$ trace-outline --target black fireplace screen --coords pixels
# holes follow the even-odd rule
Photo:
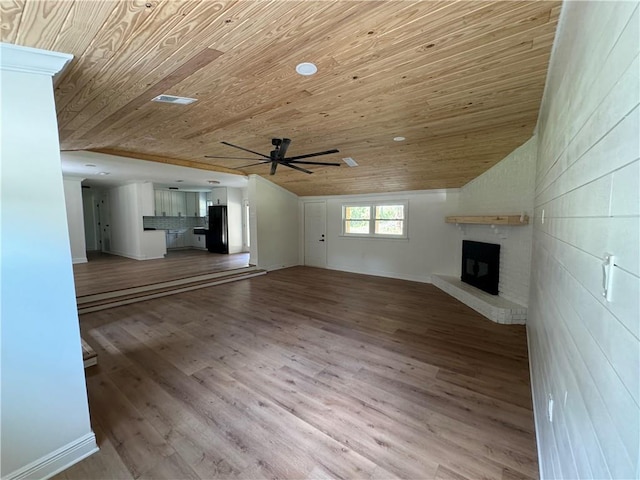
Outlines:
[[[473,241],[463,240],[462,255],[462,271],[461,280],[486,292],[494,295],[498,295],[500,245]]]

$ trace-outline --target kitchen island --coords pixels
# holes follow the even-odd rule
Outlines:
[[[146,260],[153,259],[163,258],[167,252],[167,248],[165,232],[162,230],[145,230],[142,232],[141,245],[141,257]]]

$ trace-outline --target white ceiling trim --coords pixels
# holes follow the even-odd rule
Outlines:
[[[62,70],[73,59],[73,55],[69,54],[56,52],[4,43],[0,43],[0,69],[3,70],[42,75],[53,76]]]

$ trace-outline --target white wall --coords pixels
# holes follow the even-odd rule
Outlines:
[[[29,471],[29,478],[43,478],[95,451],[97,447],[90,424],[67,223],[54,100],[51,76],[62,67],[64,59],[40,50],[16,49],[0,44],[1,94],[1,136],[0,243],[2,251],[0,300],[1,308],[1,419],[0,423],[1,449],[0,477],[11,478]],[[34,230],[34,214],[37,220],[37,231]]]
[[[250,231],[251,235],[250,256],[250,263],[266,270],[272,270],[299,265],[298,248],[299,219],[298,212],[298,196],[256,175],[250,175],[249,180],[248,193],[250,209]]]
[[[68,229],[70,240],[70,246],[73,263],[87,263],[86,251],[85,234],[82,190],[81,182],[84,179],[80,178],[64,177],[63,182]]]
[[[535,171],[537,152],[537,138],[534,137],[506,157],[500,162],[480,176],[465,185],[460,191],[460,204],[458,214],[465,215],[526,214],[532,217],[534,199]],[[460,227],[460,237],[457,247],[461,249],[462,239],[497,244],[501,245],[500,254],[499,288],[500,296],[524,306],[528,305],[531,258],[532,228],[530,224],[526,226],[499,226],[496,230],[487,225],[465,225]],[[461,274],[461,265],[457,265],[456,277]]]
[[[226,188],[227,201],[228,221],[228,239],[229,253],[231,254],[243,252],[242,235],[243,230],[242,225],[242,196],[243,194],[241,189],[233,188]]]
[[[166,244],[163,250],[157,234],[145,234],[143,230],[143,216],[153,212],[153,185],[149,183],[135,183],[109,189],[110,231],[110,253],[139,260],[146,260],[158,258],[163,258],[166,251]]]
[[[302,197],[302,202],[324,200],[327,206],[327,268],[359,273],[425,282],[430,282],[431,274],[454,274],[460,259],[460,252],[456,246],[458,234],[455,225],[445,224],[445,217],[456,210],[458,203],[458,190],[437,191],[406,192],[389,194],[316,197]],[[366,202],[369,201],[408,201],[408,239],[363,238],[342,236],[342,205],[351,202]],[[301,245],[304,245],[303,221],[301,223]]]
[[[638,2],[564,2],[539,120],[532,272],[528,329],[540,464],[543,478],[639,478],[640,386],[639,300],[640,296],[639,267],[639,115],[640,91],[638,55],[640,48]],[[603,300],[601,257],[606,251],[616,255],[612,302]],[[549,394],[555,399],[552,424],[546,416]]]
[[[110,253],[136,259],[141,259],[141,240],[143,228],[143,221],[142,216],[138,211],[138,193],[136,184],[131,184],[112,188],[109,191],[111,240]]]

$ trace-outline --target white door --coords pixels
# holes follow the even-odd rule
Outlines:
[[[320,267],[326,267],[327,260],[326,223],[326,202],[306,202],[304,208],[305,253],[305,265]]]

